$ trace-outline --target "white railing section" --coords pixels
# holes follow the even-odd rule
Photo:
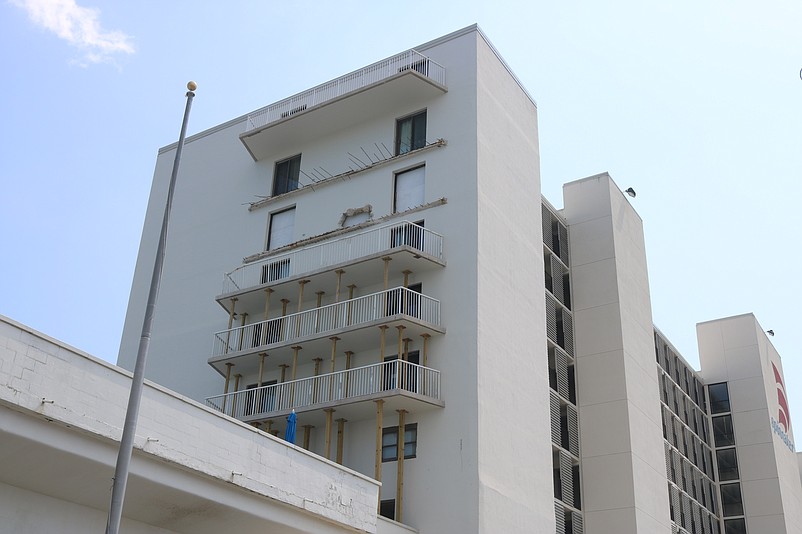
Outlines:
[[[440,325],[440,301],[403,287],[395,288],[305,311],[225,330],[215,333],[212,353],[212,357],[219,356],[229,353],[253,349],[277,343],[283,343],[319,334],[323,334],[345,327],[362,324],[397,315],[413,317],[434,325]]]
[[[343,400],[399,390],[408,391],[440,401],[440,372],[420,365],[400,360],[392,360],[376,364],[277,384],[243,390],[222,395],[213,396],[206,399],[206,405],[236,418],[264,415],[272,412],[285,411]]]
[[[253,130],[304,111],[309,108],[334,99],[351,92],[356,91],[410,69],[445,87],[446,75],[444,67],[425,56],[413,50],[409,50],[345,75],[263,108],[248,116],[246,124],[246,131]]]
[[[223,290],[224,294],[315,271],[324,268],[348,262],[403,246],[408,246],[440,260],[443,258],[443,236],[406,220],[369,229],[332,240],[319,243],[266,258],[262,260],[244,265],[226,274],[224,278]]]

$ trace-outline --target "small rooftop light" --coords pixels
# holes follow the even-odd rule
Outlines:
[[[774,336],[774,331],[771,329],[767,330],[766,333],[770,336]]]
[[[636,197],[636,193],[634,189],[632,187],[628,187],[624,192],[628,195],[633,198]]]

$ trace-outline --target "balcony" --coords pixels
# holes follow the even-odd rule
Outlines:
[[[443,236],[416,224],[405,221],[373,227],[356,233],[349,233],[337,238],[267,257],[259,261],[244,265],[226,274],[224,278],[223,293],[217,297],[218,302],[228,311],[229,300],[233,297],[238,297],[238,310],[261,310],[264,305],[264,296],[261,290],[267,287],[274,289],[274,300],[285,298],[294,299],[297,295],[297,284],[291,283],[303,279],[309,279],[314,287],[318,278],[327,273],[348,267],[342,287],[369,279],[371,272],[378,283],[377,273],[382,273],[382,257],[392,257],[394,271],[400,272],[406,269],[417,272],[445,265],[443,250]]]
[[[369,115],[385,112],[388,101],[400,106],[447,92],[445,67],[413,50],[409,50],[350,73],[263,108],[249,115],[246,121],[246,130],[239,138],[256,161],[273,154],[283,152],[315,137],[325,136],[363,121]]]
[[[416,411],[444,405],[440,397],[440,375],[439,371],[401,360],[394,360],[362,367],[255,388],[210,397],[206,399],[206,405],[243,421],[255,421],[286,416],[293,409],[300,413],[336,407],[338,416],[355,420],[375,414],[375,407],[366,401],[385,399],[387,410],[404,409],[408,411]],[[313,423],[322,418],[322,414],[309,414],[303,418],[305,424]]]
[[[226,363],[235,363],[242,373],[255,372],[256,358],[244,358],[259,352],[269,352],[272,363],[290,363],[291,347],[303,344],[305,350],[328,352],[329,338],[337,335],[342,341],[341,346],[356,352],[377,346],[376,338],[358,332],[369,327],[388,326],[403,326],[408,337],[445,332],[440,325],[440,301],[403,287],[398,287],[317,308],[217,332],[214,336],[212,355],[208,362],[223,375]]]

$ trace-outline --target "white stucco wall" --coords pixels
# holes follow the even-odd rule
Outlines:
[[[619,188],[606,173],[566,184],[564,188],[564,215],[568,224],[572,280],[578,404],[579,409],[585,526],[587,533],[615,533],[671,532],[662,435],[659,390],[655,371],[652,317],[642,222]]]
[[[376,508],[378,485],[375,481],[217,413],[161,387],[147,383],[143,395],[125,509],[126,518],[143,523],[131,532],[159,532],[158,527],[177,532],[212,532],[222,524],[247,532],[256,524],[273,525],[277,532],[376,532]],[[64,531],[98,531],[104,523],[108,498],[130,385],[129,373],[0,316],[0,423],[4,446],[0,450],[2,490],[8,499],[1,499],[0,516],[12,517],[15,524],[24,525],[13,532],[45,532],[39,529],[57,520],[56,512],[63,510]],[[40,516],[32,516],[14,502],[44,503],[50,499],[61,501],[57,506],[40,508]],[[82,507],[94,508],[96,512],[82,513]],[[32,499],[26,496],[26,490],[39,495]]]

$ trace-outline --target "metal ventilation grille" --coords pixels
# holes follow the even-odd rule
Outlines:
[[[673,482],[680,486],[681,472],[682,465],[681,463],[679,454],[676,450],[672,450],[671,453],[672,462],[674,467],[675,478]]]
[[[572,514],[573,534],[583,534],[584,532],[583,517],[581,513],[575,512],[570,513]]]
[[[702,515],[700,506],[697,503],[693,502],[692,505],[693,521],[693,525],[696,527],[692,530],[697,533],[702,527]]]
[[[559,255],[561,260],[567,265],[569,265],[568,242],[568,234],[567,229],[562,223],[558,221],[557,223],[558,227],[558,232],[560,243],[559,250],[560,248]]]
[[[556,344],[558,339],[557,334],[557,318],[556,320],[557,306],[551,295],[546,294],[546,308],[547,330],[547,337]]]
[[[550,392],[550,417],[552,441],[555,445],[560,446],[561,442],[560,407],[560,400],[554,392]]]
[[[546,206],[542,204],[542,229],[543,239],[544,243],[549,249],[554,250],[552,235],[551,221],[553,216]]]
[[[567,355],[558,349],[554,351],[555,359],[555,365],[557,377],[557,391],[565,400],[570,399],[568,373],[568,359]]]
[[[566,305],[565,292],[563,281],[563,277],[564,271],[563,267],[558,260],[554,256],[550,256],[549,259],[551,265],[552,283],[552,292],[563,305]]]
[[[570,505],[572,505],[574,501],[574,493],[572,467],[572,459],[568,454],[563,451],[559,451],[560,473],[562,488],[562,501]]]
[[[687,530],[690,526],[691,511],[690,500],[684,493],[681,497],[682,505],[682,509],[684,513],[684,521],[681,527]]]
[[[671,477],[671,448],[669,444],[664,442],[665,463],[666,471],[666,476],[668,479],[673,481]]]
[[[555,501],[554,506],[555,510],[555,514],[556,534],[566,534],[565,527],[565,523],[564,510],[563,505],[559,501]]]
[[[573,357],[574,355],[573,323],[571,313],[564,309],[562,315],[563,321],[564,347],[567,353]]]
[[[569,450],[574,456],[579,457],[579,444],[578,415],[575,409],[571,405],[567,405],[568,432],[569,434]]]
[[[674,522],[679,524],[680,517],[679,519],[680,506],[680,501],[679,492],[676,486],[670,485],[669,489],[671,504],[672,508],[674,512]]]

